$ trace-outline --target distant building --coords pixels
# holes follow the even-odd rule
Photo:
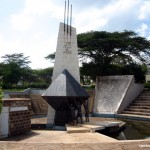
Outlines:
[[[150,74],[148,75],[146,75],[146,82],[150,82]]]

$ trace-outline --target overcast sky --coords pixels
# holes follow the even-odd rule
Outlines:
[[[59,23],[63,21],[64,8],[64,4],[65,0],[0,0],[0,57],[5,55],[6,54],[20,53],[24,53],[25,56],[29,56],[29,60],[32,62],[29,66],[33,69],[36,69],[49,67],[54,65],[50,61],[45,59],[47,55],[56,51],[57,38],[58,34]],[[136,32],[140,35],[150,39],[150,0],[70,0],[70,2],[73,6],[73,18],[72,25],[77,28],[77,33],[87,32],[92,30],[105,31],[111,32],[115,31],[132,30]],[[0,63],[4,59],[0,58]]]

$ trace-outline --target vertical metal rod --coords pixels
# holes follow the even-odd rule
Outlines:
[[[67,15],[67,35],[68,33],[68,26],[69,14],[69,0],[68,0],[68,4]]]
[[[70,35],[71,37],[71,33],[72,29],[71,31],[72,19],[72,6],[71,4],[70,16]]]
[[[65,4],[64,17],[64,33],[65,31],[65,27],[66,15],[66,2],[65,0]]]

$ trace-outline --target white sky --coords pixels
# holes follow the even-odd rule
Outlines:
[[[0,0],[0,62],[4,61],[1,57],[7,54],[20,53],[24,53],[25,56],[29,56],[29,60],[32,62],[29,66],[33,69],[36,69],[49,67],[54,65],[50,61],[45,59],[48,54],[53,53],[56,49],[58,30],[59,26],[59,22],[63,22],[64,14],[64,4],[65,0]],[[113,32],[114,31],[132,30],[136,32],[140,35],[150,39],[150,0],[70,0],[70,2],[73,6],[73,20],[72,25],[77,28],[77,33],[80,33],[93,30]]]

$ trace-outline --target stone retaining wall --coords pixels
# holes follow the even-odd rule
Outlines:
[[[28,94],[18,93],[20,94],[16,93],[12,93],[14,94],[10,94],[8,95],[12,98],[29,98],[31,101],[31,108],[30,106],[31,110],[31,115],[46,115],[48,110],[48,103],[42,98],[40,94]],[[38,90],[37,93],[39,93]]]
[[[94,104],[95,94],[95,90],[86,90],[86,92],[90,95],[89,102],[89,112],[92,113],[93,111]]]
[[[143,89],[143,85],[135,83],[134,76],[132,75],[124,75],[120,76],[101,76],[97,77],[96,84],[95,98],[93,111],[94,115],[96,115],[101,116],[99,115],[106,116],[113,116],[113,118],[115,114],[119,113],[125,109],[141,92]]]
[[[31,101],[29,99],[25,98],[11,98],[9,99],[3,99],[3,106],[5,107],[9,107],[9,136],[12,135],[13,135],[29,131],[31,130],[31,114],[30,116]]]

